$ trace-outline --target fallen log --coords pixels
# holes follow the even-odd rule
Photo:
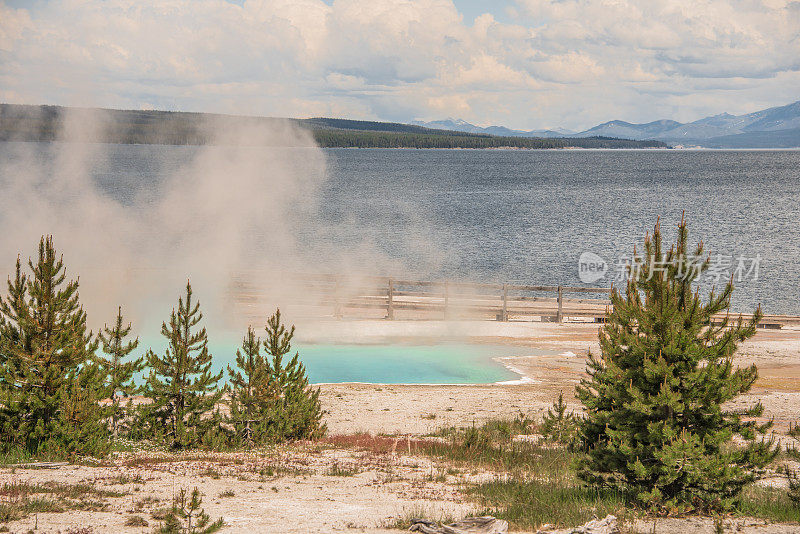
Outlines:
[[[478,517],[468,518],[446,525],[440,525],[432,521],[418,519],[413,521],[410,530],[420,532],[424,534],[505,534],[508,529],[508,522],[489,516]]]
[[[566,529],[557,529],[549,525],[542,526],[537,532],[537,534],[619,534],[620,530],[618,524],[617,518],[612,515],[608,515],[602,519],[596,518],[580,526]]]
[[[69,465],[69,462],[36,462],[32,463],[8,464],[2,467],[11,468],[19,468],[23,469],[30,468],[39,468],[52,469],[60,467]]]

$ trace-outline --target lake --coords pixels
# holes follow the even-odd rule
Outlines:
[[[616,259],[630,257],[634,243],[640,245],[659,217],[670,241],[683,212],[690,225],[690,241],[703,240],[707,250],[731,259],[760,257],[758,280],[748,276],[736,284],[733,307],[747,312],[760,302],[768,312],[800,315],[800,151],[563,150],[340,150],[327,150],[330,179],[326,184],[324,216],[335,222],[349,216],[356,220],[351,240],[370,238],[386,252],[417,263],[433,277],[556,285],[583,285],[578,277],[577,260],[583,251],[595,252],[613,265]],[[591,285],[609,285],[610,276]],[[427,243],[421,251],[415,243]]]
[[[751,261],[734,294],[733,309],[749,312],[760,302],[768,313],[800,314],[800,151],[564,150],[470,150],[293,149],[281,152],[281,163],[262,175],[251,169],[216,172],[212,178],[265,204],[264,211],[278,210],[279,231],[291,237],[298,262],[317,267],[336,254],[370,273],[391,275],[399,272],[425,279],[453,279],[557,285],[586,285],[578,275],[578,257],[592,251],[608,262],[609,273],[588,285],[607,286],[614,280],[616,265],[630,255],[659,217],[670,241],[683,214],[689,222],[691,242],[702,239],[708,250],[721,256],[717,286],[729,278],[739,261]],[[510,372],[493,360],[496,351],[473,351],[462,346],[401,348],[368,348],[353,346],[308,346],[307,365],[313,381],[488,382],[510,379]],[[182,168],[203,174],[202,147],[100,145],[81,163],[96,188],[119,205],[120,213],[157,202],[166,185]],[[14,182],[14,169],[40,166],[34,187],[49,188],[49,176],[61,162],[56,154],[72,151],[72,146],[56,143],[0,143],[0,184],[7,193]],[[230,226],[230,210],[212,211],[211,225],[219,218],[223,230],[251,232],[254,255],[269,254],[276,225]],[[255,172],[257,187],[252,194],[237,178],[238,172]],[[280,205],[271,204],[273,173],[282,173]],[[271,161],[272,154],[252,147],[264,161]],[[303,195],[287,195],[297,181]],[[3,221],[4,232],[14,232],[13,221]],[[377,359],[387,363],[379,369],[369,364]],[[193,188],[191,171],[183,187]],[[214,195],[204,195],[213,209]],[[705,280],[704,290],[714,285],[714,280]],[[233,347],[214,349],[233,354]]]

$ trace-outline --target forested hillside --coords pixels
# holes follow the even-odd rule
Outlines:
[[[541,149],[550,148],[650,148],[668,146],[658,141],[639,141],[601,137],[575,139],[565,138],[534,138],[506,137],[432,129],[414,125],[326,118],[298,119],[267,118],[180,112],[90,109],[53,106],[32,106],[0,104],[0,141],[57,141],[66,113],[81,115],[81,123],[88,127],[72,134],[71,140],[128,144],[153,144],[198,145],[219,142],[218,132],[229,130],[246,131],[250,127],[255,132],[259,127],[268,126],[278,131],[292,124],[310,132],[318,145],[324,147],[383,148],[468,148],[472,149],[507,148]],[[303,143],[287,135],[269,139],[247,139],[237,138],[236,142],[291,145]]]

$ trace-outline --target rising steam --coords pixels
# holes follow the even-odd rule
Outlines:
[[[123,200],[97,186],[113,153],[119,146],[88,142],[101,137],[110,119],[101,111],[67,112],[60,126],[59,143],[7,143],[0,158],[0,276],[9,274],[18,253],[25,259],[34,254],[40,235],[52,233],[58,250],[63,252],[70,278],[80,275],[81,299],[95,328],[112,317],[118,305],[140,326],[152,328],[162,321],[189,276],[202,301],[208,319],[214,323],[240,327],[233,300],[253,287],[268,297],[253,314],[265,312],[267,306],[287,305],[306,288],[287,283],[286,273],[317,272],[373,273],[387,269],[402,270],[373,249],[353,254],[318,236],[331,236],[331,230],[319,216],[320,192],[326,178],[325,156],[307,133],[287,121],[266,125],[218,121],[205,124],[214,142],[200,147],[175,147],[186,157],[173,168],[157,170],[168,177],[163,181],[138,183]],[[163,147],[139,147],[156,155]],[[141,170],[143,181],[148,170]]]

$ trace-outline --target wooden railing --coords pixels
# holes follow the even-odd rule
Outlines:
[[[455,315],[469,313],[492,314],[498,321],[508,321],[510,316],[538,316],[546,320],[563,321],[565,316],[602,317],[610,301],[606,298],[576,298],[575,295],[608,295],[611,288],[478,283],[454,281],[427,281],[400,279],[385,277],[362,277],[355,280],[332,275],[301,277],[302,281],[322,296],[322,303],[334,307],[334,316],[341,317],[346,310],[365,309],[384,309],[386,319],[395,319],[399,311],[436,312],[443,318],[450,318]]]
[[[281,303],[325,308],[314,313],[332,314],[336,317],[357,316],[383,317],[392,320],[403,314],[406,318],[435,318],[475,317],[490,318],[500,321],[538,317],[542,321],[563,322],[567,317],[602,322],[611,303],[609,299],[611,288],[581,287],[554,285],[529,285],[448,281],[425,281],[373,276],[306,275],[294,273],[283,277],[279,282],[290,289],[281,297],[280,288],[263,292],[242,281],[235,292],[238,300],[249,305],[258,302],[269,293]],[[800,316],[765,315],[758,325],[764,328],[780,328],[787,325],[800,326]],[[748,314],[731,313],[729,317],[749,320],[752,316]],[[714,317],[717,323],[725,319],[725,313]]]

